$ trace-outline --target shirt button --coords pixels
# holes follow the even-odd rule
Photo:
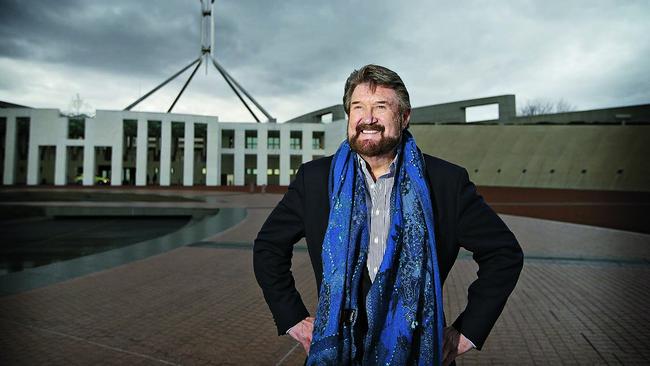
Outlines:
[[[373,189],[375,188],[375,184],[374,183],[370,185],[370,188]]]
[[[375,213],[378,217],[380,215],[380,211],[378,208]]]
[[[374,274],[377,274],[378,270],[378,267],[374,267],[373,272],[374,270]]]
[[[379,240],[379,238],[377,237],[374,238],[374,243],[377,244]]]

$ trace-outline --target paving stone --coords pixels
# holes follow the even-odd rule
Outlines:
[[[231,207],[252,206],[245,221],[220,234],[204,239],[216,245],[183,247],[142,260],[16,295],[0,297],[0,364],[5,365],[157,365],[164,364],[199,365],[277,365],[303,365],[305,353],[289,336],[278,337],[270,314],[252,273],[252,240],[279,196],[209,192],[210,202]],[[543,220],[503,216],[519,237],[526,253],[535,253],[526,262],[518,284],[482,351],[472,351],[458,358],[458,365],[613,364],[650,364],[650,323],[648,282],[650,266],[647,262],[650,236]],[[477,265],[463,252],[450,274],[443,291],[447,319],[454,319],[466,305],[466,288],[476,276]],[[309,309],[315,309],[317,297],[314,278],[307,252],[303,249],[294,253],[293,269],[297,285]]]

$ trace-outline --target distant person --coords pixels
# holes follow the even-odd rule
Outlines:
[[[254,271],[281,335],[287,333],[301,343],[307,353],[309,365],[394,364],[449,364],[458,356],[474,348],[481,348],[516,284],[523,262],[523,253],[514,235],[478,194],[465,169],[420,152],[408,128],[411,108],[407,89],[399,76],[389,69],[375,65],[368,65],[351,73],[346,82],[343,100],[348,119],[347,138],[332,156],[302,164],[287,192],[261,228],[254,245]],[[478,278],[469,288],[467,306],[451,326],[445,326],[441,288],[462,246],[471,252],[479,267]],[[315,318],[310,316],[297,290],[290,270],[293,246],[302,237],[306,238],[319,292],[319,299]]]

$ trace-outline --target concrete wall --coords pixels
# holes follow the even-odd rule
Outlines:
[[[314,131],[324,131],[327,125],[310,123],[286,123],[282,124],[260,123],[219,123],[220,130],[234,130],[235,136],[235,148],[220,148],[220,153],[234,155],[234,185],[244,185],[245,179],[245,155],[258,155],[256,167],[258,172],[256,184],[261,185],[268,184],[267,168],[269,155],[280,155],[280,172],[279,185],[286,185],[290,184],[290,155],[300,155],[303,163],[312,160],[314,156],[325,155],[325,149],[314,149],[312,145],[312,136]],[[267,141],[268,131],[279,131],[280,137],[280,149],[268,149]],[[289,144],[291,131],[302,131],[302,149],[292,149]],[[247,130],[257,131],[257,149],[246,148],[245,141],[245,134]]]
[[[291,171],[290,156],[299,156],[301,163],[325,154],[325,149],[312,147],[312,136],[315,131],[321,132],[325,130],[324,124],[219,123],[217,117],[193,115],[124,111],[112,111],[98,110],[95,118],[86,118],[83,139],[68,139],[68,118],[55,109],[35,109],[1,108],[0,117],[5,119],[5,138],[0,147],[4,152],[3,184],[8,185],[16,184],[15,167],[19,163],[16,158],[16,119],[25,117],[30,119],[30,129],[27,163],[27,185],[40,185],[39,162],[39,146],[55,146],[54,154],[55,164],[47,164],[48,171],[41,173],[53,177],[55,186],[69,184],[67,148],[71,146],[83,147],[83,185],[94,185],[97,166],[110,166],[111,176],[111,185],[122,185],[123,167],[135,167],[135,185],[147,185],[147,175],[153,176],[148,166],[155,164],[159,169],[159,185],[166,186],[174,184],[189,186],[203,183],[203,167],[203,157],[195,153],[195,125],[206,125],[205,185],[212,186],[221,184],[221,153],[234,155],[233,180],[234,185],[245,185],[245,155],[255,156],[257,161],[255,166],[259,173],[254,182],[259,185],[267,184],[267,167],[268,155],[280,155],[279,185],[290,184]],[[124,119],[137,121],[135,161],[131,161],[133,156],[125,162],[123,157],[124,131]],[[147,126],[148,121],[160,121],[160,162],[154,162],[148,157]],[[182,124],[183,148],[172,162],[172,126],[176,123]],[[267,138],[269,130],[280,131],[280,149],[268,149]],[[229,149],[221,146],[222,130],[232,130],[234,135],[234,146]],[[250,130],[257,132],[257,148],[245,147],[245,133]],[[289,143],[292,131],[298,131],[302,134],[301,148],[292,148]],[[103,155],[95,153],[97,148],[111,148],[110,161],[104,161]],[[172,168],[175,172],[174,176],[170,173]]]
[[[414,108],[412,109],[410,123],[414,124],[435,122],[436,123],[443,123],[466,122],[466,109],[470,107],[474,107],[493,104],[498,104],[499,110],[498,120],[502,122],[516,118],[516,107],[514,94],[474,99],[460,101],[433,105]]]
[[[412,108],[411,117],[411,123],[415,124],[420,123],[434,123],[466,122],[466,108],[495,104],[499,105],[499,110],[498,121],[505,121],[515,119],[516,115],[515,95],[503,95],[490,97],[473,99],[447,103]],[[332,121],[335,121],[347,118],[342,104],[338,104],[299,116],[287,121],[287,123],[321,123],[322,116],[328,114],[332,113]]]
[[[53,169],[54,185],[66,185],[70,179],[66,150],[70,146],[83,147],[83,159],[84,185],[94,185],[95,166],[100,162],[94,151],[98,147],[110,147],[112,151],[111,162],[111,185],[122,185],[123,145],[123,120],[137,120],[136,185],[146,185],[148,169],[153,165],[159,168],[159,184],[164,186],[172,184],[195,185],[202,171],[201,164],[194,162],[200,157],[192,153],[177,157],[177,161],[171,162],[171,122],[182,122],[186,145],[193,146],[194,127],[200,124],[207,125],[207,147],[205,184],[209,186],[221,185],[221,154],[233,155],[232,167],[228,167],[234,185],[243,185],[245,181],[245,155],[256,156],[257,186],[270,183],[267,173],[269,156],[278,156],[280,175],[270,177],[279,184],[288,185],[291,179],[292,159],[295,168],[296,156],[303,162],[334,153],[346,136],[346,121],[344,117],[327,124],[319,123],[221,123],[216,117],[176,114],[121,111],[97,111],[96,118],[86,118],[84,139],[68,139],[68,119],[55,109],[33,109],[1,108],[0,118],[4,118],[5,138],[0,147],[4,150],[3,185],[16,184],[16,165],[27,164],[26,184],[39,185],[39,146],[54,146],[54,164],[48,164],[48,169]],[[605,109],[603,110],[574,112],[545,116],[513,118],[507,124],[502,121],[483,123],[413,123],[410,128],[422,150],[465,167],[476,184],[488,186],[557,188],[642,191],[650,191],[650,164],[646,162],[650,149],[650,105]],[[26,162],[16,160],[16,120],[22,117],[30,118],[29,146]],[[152,162],[147,156],[147,121],[161,121],[160,162]],[[449,111],[479,104],[499,102],[499,111],[510,115],[512,108],[501,106],[515,100],[510,95],[448,104]],[[312,133],[323,131],[325,135],[325,149],[312,148]],[[270,149],[267,144],[269,131],[277,131],[280,137],[280,147]],[[234,147],[222,147],[222,130],[231,130],[234,137]],[[246,131],[256,131],[258,147],[250,148],[245,146]],[[299,149],[289,146],[292,131],[301,131],[302,145]],[[172,166],[184,172],[172,182],[170,175]]]
[[[326,125],[325,128],[326,139],[325,140],[325,148],[327,155],[331,155],[337,150],[340,145],[347,137],[347,120],[338,120]]]
[[[68,139],[68,118],[55,109],[8,109],[0,109],[0,115],[6,118],[8,126],[6,136],[2,146],[5,150],[5,163],[15,166],[15,122],[17,118],[26,117],[30,118],[30,128],[27,176],[27,185],[39,185],[39,146],[55,146],[56,156],[54,167],[54,185],[66,185],[69,180],[67,147],[74,146],[83,147],[83,185],[93,185],[97,165],[111,165],[111,185],[122,185],[123,149],[123,121],[127,119],[138,121],[138,132],[146,134],[146,120],[163,121],[163,125],[171,122],[172,117],[188,123],[217,123],[217,118],[208,116],[174,115],[163,113],[148,113],[124,111],[105,111],[99,110],[94,118],[86,118],[84,138],[80,139]],[[146,185],[146,136],[138,136],[136,185]],[[96,148],[111,148],[111,161],[106,161],[96,155]],[[13,171],[4,171],[3,184],[10,185],[15,183]],[[168,174],[168,170],[161,169],[161,183]]]
[[[321,123],[324,115],[332,114],[332,121],[334,121],[346,118],[345,110],[342,104],[339,104],[317,110],[294,118],[285,122],[286,123]]]
[[[584,123],[593,124],[646,124],[650,123],[650,104],[642,105],[592,110],[568,112],[534,116],[518,117],[510,122],[520,124],[559,123],[557,124],[580,124]]]
[[[448,160],[466,168],[472,180],[478,185],[495,186],[586,189],[650,191],[650,164],[646,161],[650,153],[650,125],[489,125],[412,125],[410,129],[423,152]]]
[[[476,99],[417,108],[413,109],[410,129],[423,152],[448,160],[466,168],[475,184],[487,186],[586,189],[636,191],[650,191],[650,164],[646,161],[650,153],[650,105],[643,105],[525,117],[515,117],[515,96],[505,95],[497,97]],[[466,107],[494,103],[499,104],[499,120],[464,124]],[[326,152],[332,155],[346,136],[347,121],[343,119],[326,125]]]

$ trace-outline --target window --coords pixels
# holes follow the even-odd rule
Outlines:
[[[323,123],[331,123],[333,120],[333,113],[331,112],[327,113],[326,113],[320,116],[320,121]]]
[[[312,134],[312,148],[315,149],[324,149],[324,132],[320,131],[314,131]]]
[[[222,138],[221,142],[222,148],[234,148],[234,130],[222,130]]]
[[[465,110],[466,118],[466,122],[473,122],[491,120],[499,120],[499,104],[489,104],[487,105],[476,106],[466,107]]]
[[[280,135],[279,131],[269,131],[268,134],[267,147],[269,150],[280,149]]]
[[[131,148],[136,147],[137,139],[137,120],[132,120],[126,119],[128,120],[123,120],[123,129],[124,145],[124,149],[128,150]]]
[[[84,139],[85,131],[85,119],[82,117],[72,117],[68,119],[68,139]]]
[[[205,153],[207,136],[207,125],[202,123],[195,123],[194,140],[194,150],[203,150],[202,153]]]
[[[245,132],[245,148],[248,149],[257,149],[257,131],[250,131],[250,130]]]
[[[294,150],[298,150],[302,149],[302,131],[291,131],[290,134],[290,149]]]
[[[204,149],[205,145],[205,138],[203,137],[196,137],[196,135],[195,134],[194,145],[194,149],[196,150],[200,150]]]
[[[246,143],[245,147],[248,149],[256,149],[257,147],[257,137],[252,137],[248,136],[250,137],[246,137]]]
[[[154,162],[160,162],[161,145],[160,147],[161,129],[161,121],[147,121],[147,139],[148,153],[149,159]]]
[[[268,149],[279,149],[280,147],[280,138],[278,137],[270,137],[268,141]]]
[[[125,148],[132,148],[137,147],[137,136],[125,136]]]

